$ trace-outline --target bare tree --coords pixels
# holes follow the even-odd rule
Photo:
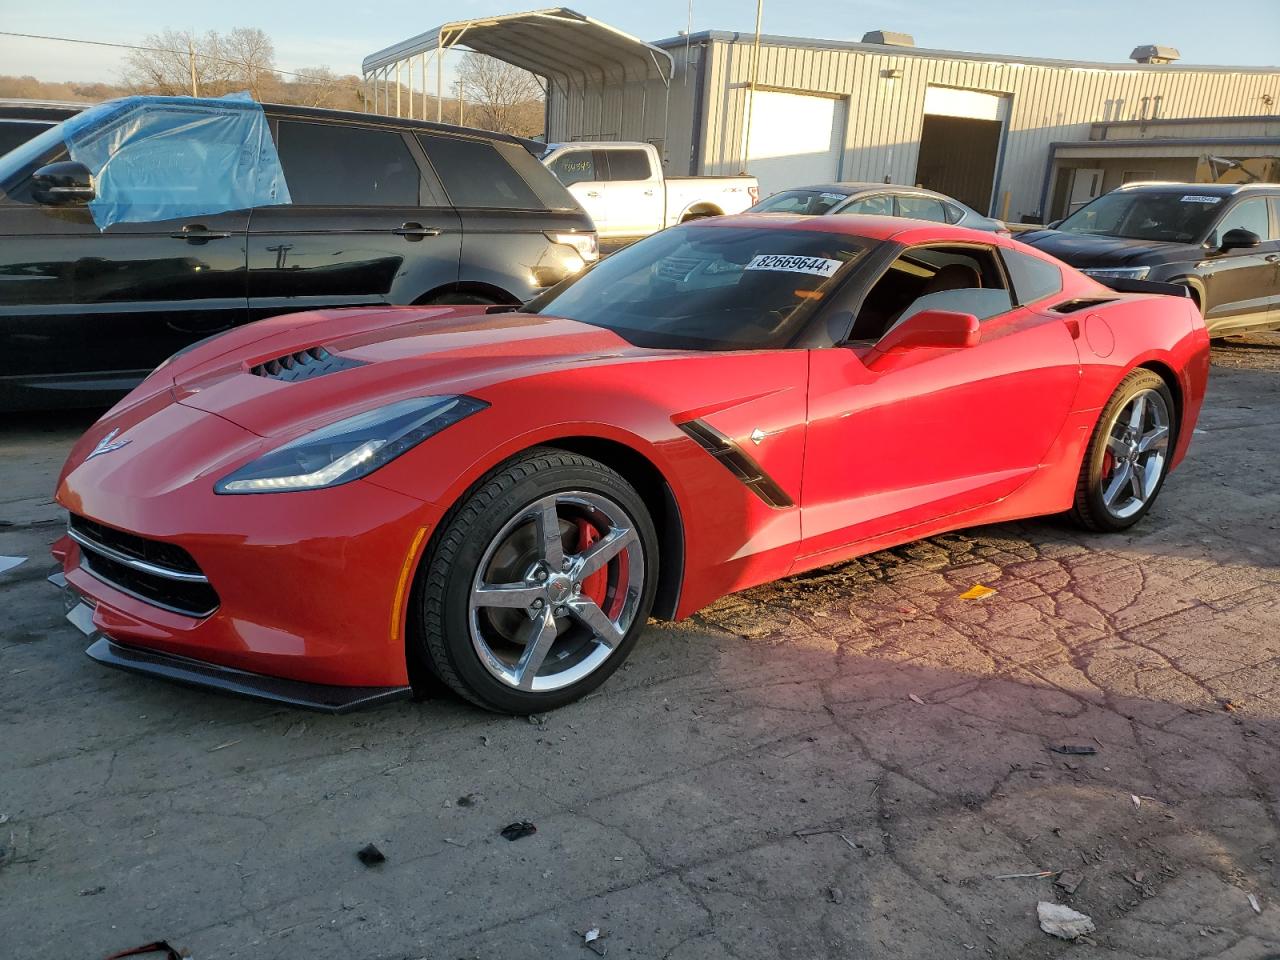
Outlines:
[[[176,95],[198,93],[202,95],[219,95],[227,74],[226,66],[216,52],[219,44],[219,35],[211,31],[202,36],[190,32],[167,29],[160,33],[147,35],[140,44],[148,49],[133,50],[126,57],[122,81],[125,86],[135,90],[164,95]]]
[[[224,38],[214,34],[218,41],[216,55],[227,61],[232,85],[242,89],[247,89],[255,100],[261,100],[264,82],[273,76],[275,55],[273,43],[264,31],[258,28],[239,27],[232,30]]]
[[[500,132],[527,136],[541,132],[543,116],[541,106],[544,94],[541,83],[534,75],[509,63],[474,52],[468,52],[463,56],[458,69],[458,82],[461,86],[463,97],[468,101],[465,122]]]

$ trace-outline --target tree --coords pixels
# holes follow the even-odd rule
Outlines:
[[[261,28],[234,28],[225,38],[212,35],[217,38],[217,55],[231,62],[228,66],[233,87],[248,90],[255,100],[260,100],[264,81],[274,75],[275,52],[272,41]]]
[[[269,37],[259,28],[235,28],[226,35],[211,31],[199,36],[187,31],[166,30],[146,37],[140,45],[148,49],[132,50],[125,59],[124,84],[137,91],[165,95],[197,94],[201,96],[219,96],[236,90],[248,90],[255,99],[260,99],[265,84],[274,74],[274,47]]]
[[[468,52],[462,57],[458,70],[458,82],[467,105],[466,123],[499,132],[528,136],[541,132],[543,117],[541,105],[544,93],[541,83],[534,75],[509,63],[474,52]]]

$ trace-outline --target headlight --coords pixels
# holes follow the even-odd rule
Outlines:
[[[597,234],[592,233],[545,232],[545,236],[554,243],[567,245],[573,247],[585,263],[591,263],[599,259],[599,250]]]
[[[1108,278],[1141,280],[1147,277],[1151,269],[1148,265],[1141,267],[1115,268],[1097,268],[1083,269],[1082,272],[1094,278]]]
[[[262,456],[219,481],[214,491],[223,494],[263,493],[318,489],[339,485],[367,475],[422,441],[464,418],[488,406],[486,402],[465,396],[428,396],[401,401],[342,420],[301,437]]]

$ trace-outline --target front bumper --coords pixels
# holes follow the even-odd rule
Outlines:
[[[70,585],[60,568],[47,579],[62,591],[67,620],[93,642],[85,652],[90,658],[103,665],[185,685],[252,699],[336,714],[409,697],[412,689],[407,685],[378,687],[346,686],[312,683],[264,675],[149,649],[121,644],[98,630],[94,622],[96,605]]]

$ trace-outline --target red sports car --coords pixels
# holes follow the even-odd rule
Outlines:
[[[102,663],[198,685],[334,711],[407,694],[420,666],[481,707],[523,714],[558,707],[596,688],[632,651],[648,617],[682,618],[729,592],[953,528],[1066,511],[1091,530],[1122,530],[1144,516],[1188,446],[1206,387],[1209,339],[1191,300],[1114,291],[1014,240],[937,224],[865,217],[794,218],[772,215],[711,219],[670,229],[628,248],[522,307],[368,308],[283,316],[233,330],[169,359],[77,443],[60,477],[56,498],[70,513],[69,532],[55,547],[72,600],[70,618],[95,638],[88,654]]]

